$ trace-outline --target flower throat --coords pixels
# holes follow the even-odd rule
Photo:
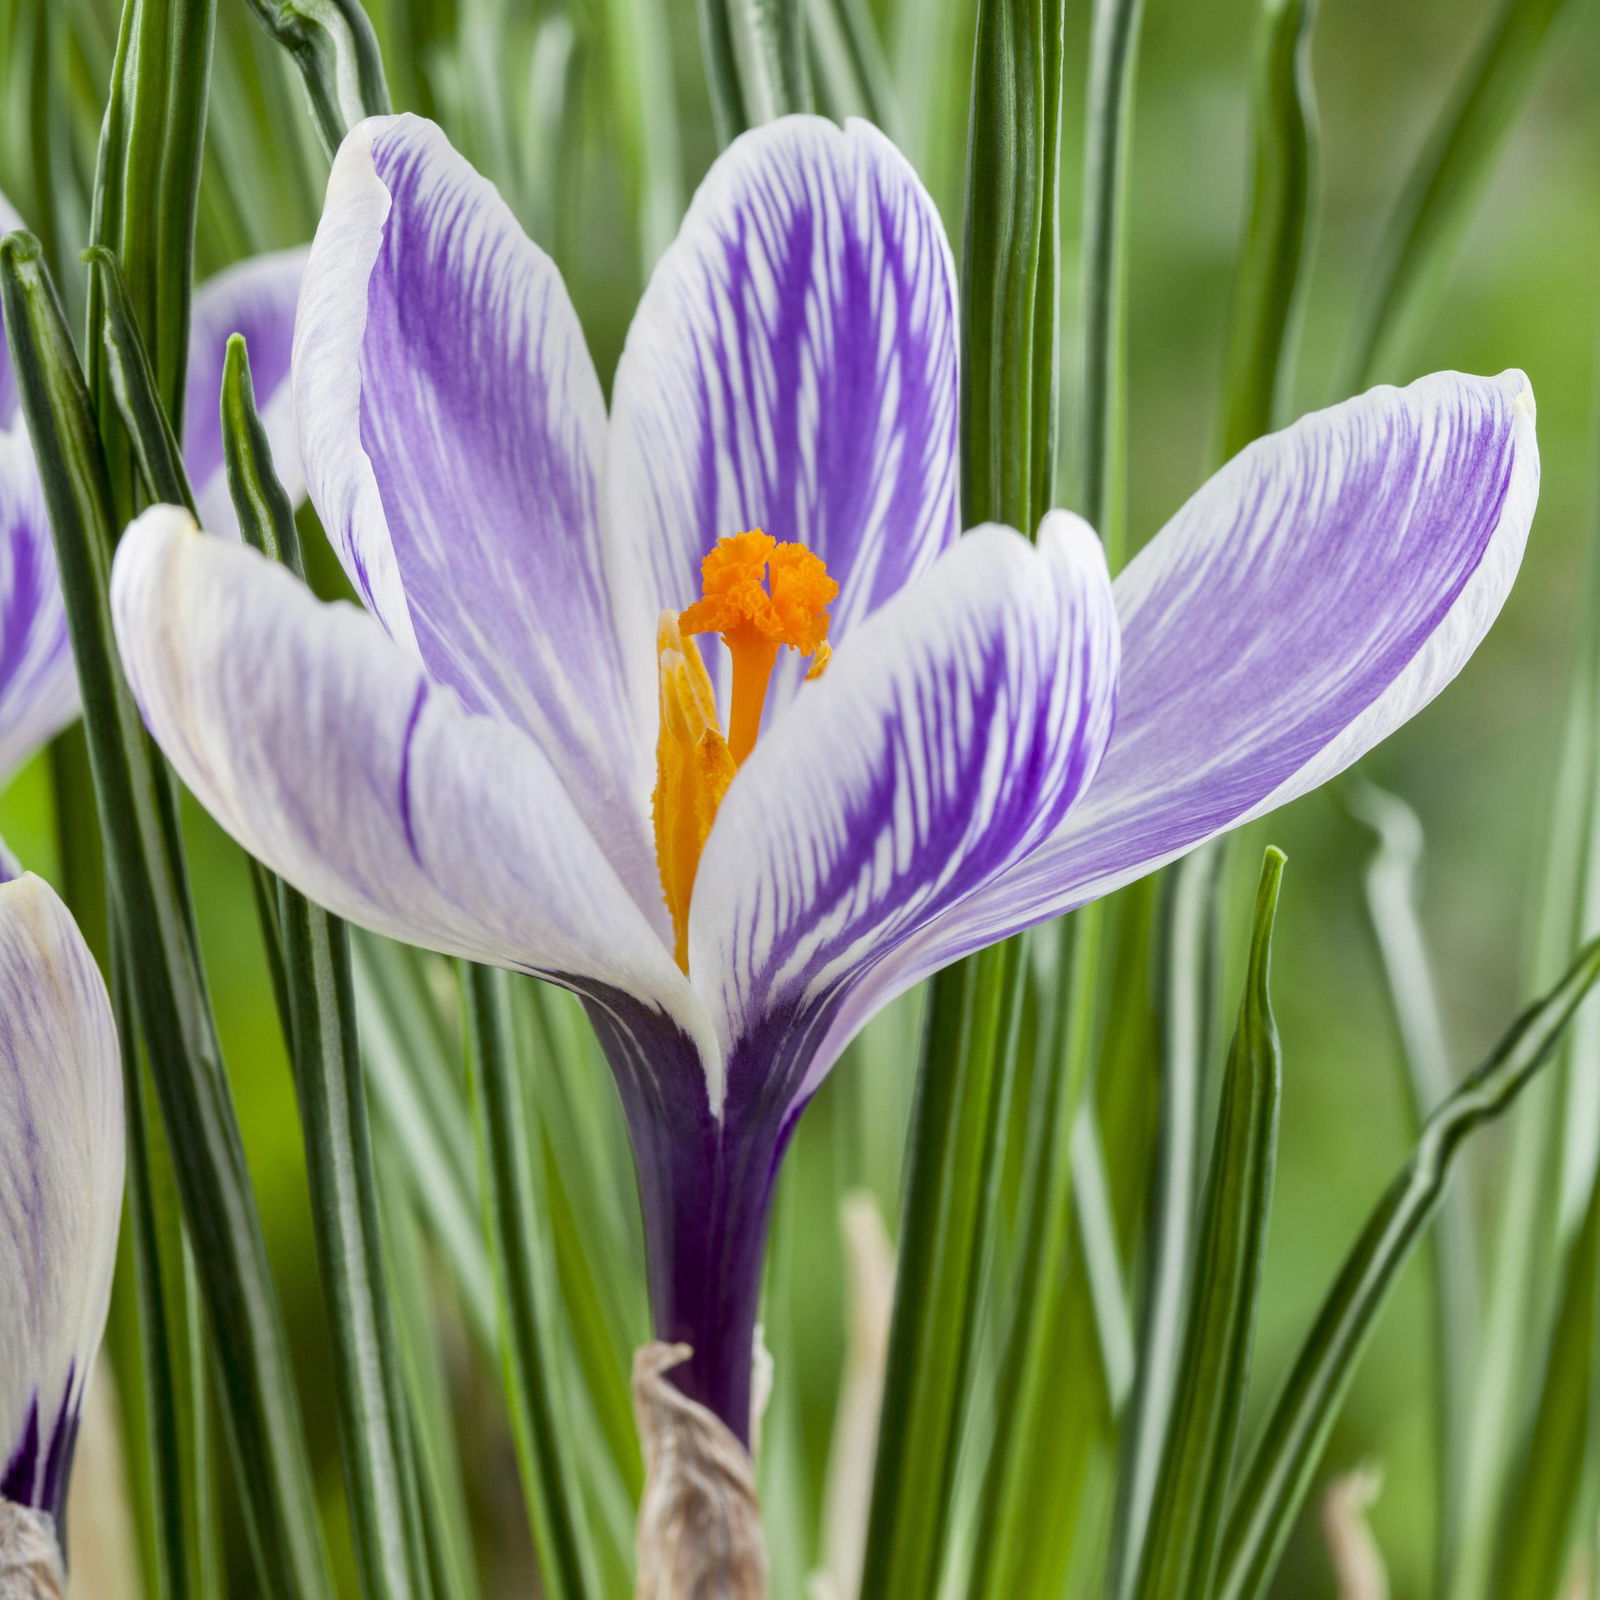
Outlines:
[[[687,972],[689,905],[702,851],[728,784],[756,744],[770,678],[780,649],[786,646],[814,659],[806,677],[818,677],[829,660],[827,608],[839,591],[820,557],[799,543],[779,543],[758,529],[719,539],[702,563],[702,597],[681,612],[662,611],[658,628],[660,708],[656,782],[652,805],[656,850],[664,897],[673,922],[676,961]],[[732,671],[729,725],[724,737],[708,673],[693,636],[719,633],[729,653]]]

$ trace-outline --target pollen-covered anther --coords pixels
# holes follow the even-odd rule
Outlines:
[[[656,782],[652,805],[656,850],[664,897],[673,924],[676,960],[687,971],[688,910],[700,857],[720,803],[737,769],[719,727],[712,688],[697,645],[682,638],[675,612],[662,612],[658,630],[660,713]]]
[[[769,681],[779,649],[786,646],[816,659],[808,676],[815,676],[827,663],[828,608],[839,590],[821,558],[801,544],[778,542],[758,528],[720,539],[702,562],[703,597],[681,613],[678,620],[683,635],[719,633],[728,647],[733,668],[728,743],[736,763],[743,763],[755,745]]]

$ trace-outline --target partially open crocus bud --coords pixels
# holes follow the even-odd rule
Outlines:
[[[116,1251],[124,1171],[122,1078],[111,1008],[101,975],[71,915],[48,885],[30,873],[0,884],[0,1503],[0,1595],[51,1594],[45,1584],[55,1522],[61,1514],[85,1389],[103,1333]]]

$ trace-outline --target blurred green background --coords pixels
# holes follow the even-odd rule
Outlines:
[[[1591,8],[1564,35],[1497,161],[1447,282],[1388,381],[1442,368],[1527,370],[1537,396],[1544,490],[1526,562],[1505,614],[1458,683],[1374,757],[1369,772],[1419,810],[1429,839],[1424,900],[1456,1068],[1473,1064],[1530,990],[1530,922],[1541,868],[1575,619],[1597,522],[1596,311],[1600,298],[1600,19]],[[679,149],[654,152],[688,195],[715,151],[693,0],[528,5],[381,0],[374,6],[397,106],[429,111],[493,177],[565,271],[604,377],[610,374],[641,282],[645,256],[627,164],[629,53],[659,42],[628,31],[648,12],[671,53]],[[1138,79],[1130,202],[1130,538],[1147,539],[1208,472],[1248,172],[1248,77],[1258,8],[1247,0],[1148,0]],[[1242,889],[1269,838],[1290,855],[1276,961],[1276,995],[1286,1061],[1283,1137],[1255,1378],[1262,1402],[1367,1211],[1410,1147],[1410,1116],[1359,895],[1367,842],[1324,794],[1252,827],[1234,858]],[[1355,310],[1397,188],[1495,6],[1477,0],[1323,0],[1312,50],[1323,137],[1322,200],[1292,412],[1340,399]],[[247,1142],[306,1389],[317,1457],[330,1502],[339,1494],[337,1445],[295,1110],[241,855],[202,815],[188,818],[205,944]],[[819,1471],[845,1317],[841,1252],[826,1218],[846,1182],[869,1180],[893,1214],[914,1036],[903,1014],[881,1027],[869,1061],[846,1061],[807,1118],[777,1224],[792,1289],[773,1341],[813,1477]],[[223,0],[198,245],[202,276],[245,254],[310,238],[325,170],[291,68],[237,0]],[[0,120],[0,184],[64,262],[75,258],[116,19],[110,0],[0,1],[0,38],[11,41]],[[1330,1473],[1371,1459],[1386,1473],[1373,1521],[1399,1596],[1421,1592],[1431,1548],[1428,1323],[1422,1275],[1414,1263],[1366,1359],[1327,1459]],[[938,198],[958,244],[971,0],[879,0],[875,6],[896,85],[900,135]],[[490,1547],[514,1594],[523,1550],[514,1463],[491,1386],[464,1406]],[[37,761],[0,800],[0,831],[24,861],[53,876],[55,855],[47,765]],[[1087,4],[1069,4],[1064,261],[1073,261]],[[1287,1598],[1333,1594],[1331,1572],[1308,1516],[1274,1591]],[[43,25],[60,102],[42,124],[17,89]],[[1473,1152],[1472,1198],[1487,1226],[1499,1205],[1505,1128]],[[1232,960],[1242,959],[1247,907],[1238,893],[1228,939]],[[846,1147],[831,1129],[871,1127],[871,1147]],[[1073,357],[1069,269],[1066,371]]]

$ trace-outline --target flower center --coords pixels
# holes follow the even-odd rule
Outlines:
[[[814,658],[806,677],[818,677],[829,659],[827,608],[839,591],[821,559],[801,544],[777,542],[758,529],[719,539],[702,563],[702,597],[680,613],[662,612],[658,632],[660,726],[653,814],[656,848],[665,901],[673,920],[677,963],[687,972],[688,909],[701,854],[727,786],[756,743],[771,673],[783,645]],[[693,635],[718,632],[729,652],[732,672],[729,730],[724,738],[707,672]]]

